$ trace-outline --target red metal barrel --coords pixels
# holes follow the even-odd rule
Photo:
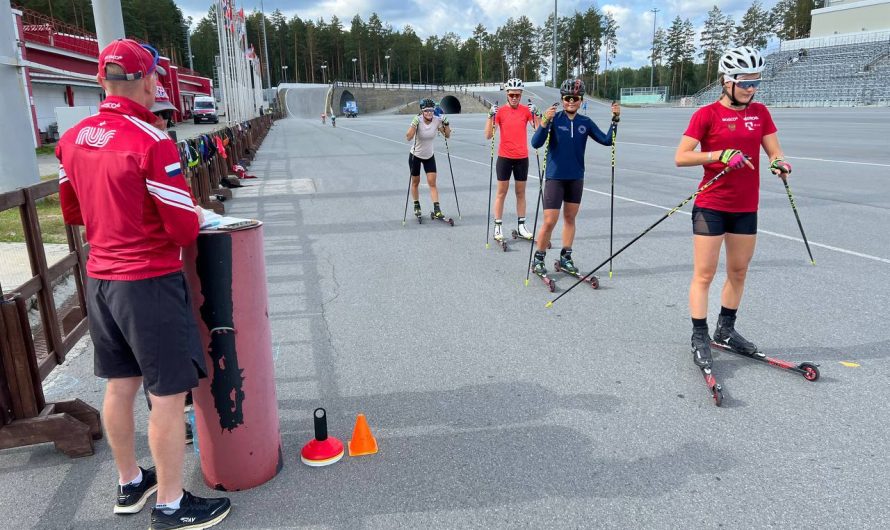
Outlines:
[[[205,352],[208,375],[193,392],[193,397],[201,466],[206,484],[216,490],[235,491],[257,486],[273,478],[283,465],[272,352],[263,244],[262,224],[250,228],[234,231],[205,231],[200,234],[196,244],[184,253],[185,270],[189,281],[193,305]]]

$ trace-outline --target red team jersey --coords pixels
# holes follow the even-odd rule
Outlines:
[[[693,115],[684,135],[699,140],[702,152],[715,151],[715,158],[722,149],[739,149],[749,158],[755,169],[751,169],[746,166],[728,173],[696,198],[696,206],[727,212],[754,212],[758,210],[759,196],[759,163],[762,138],[778,131],[766,106],[753,101],[745,110],[735,110],[727,108],[718,101],[697,110]],[[704,176],[699,186],[711,179],[725,167],[721,162],[704,165]]]
[[[182,174],[179,155],[175,145],[166,133],[150,125],[156,118],[148,109],[126,98],[110,96],[101,104],[99,113],[83,120],[66,132],[58,142],[55,154],[59,160],[60,199],[65,223],[85,226],[90,248],[86,271],[91,278],[109,280],[138,280],[160,276],[182,270],[181,247],[189,245],[196,239],[199,227],[194,200]]]
[[[495,115],[494,123],[499,127],[500,141],[498,155],[505,158],[516,159],[528,158],[528,145],[527,128],[529,123],[534,124],[534,117],[527,106],[520,104],[515,109],[507,105],[499,107]]]

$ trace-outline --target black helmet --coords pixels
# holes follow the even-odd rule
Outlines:
[[[431,108],[435,108],[436,106],[435,102],[431,99],[429,98],[425,98],[421,100],[420,99],[419,105],[421,110]]]
[[[571,95],[583,97],[585,90],[585,83],[580,79],[567,79],[561,84],[560,91],[561,96]]]

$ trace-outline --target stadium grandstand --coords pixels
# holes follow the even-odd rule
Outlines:
[[[758,92],[757,99],[772,106],[829,106],[890,105],[890,0],[829,0],[823,8],[813,10],[811,36],[804,39],[782,41],[778,49],[766,57],[767,67],[763,74],[764,82]],[[694,95],[695,103],[700,106],[716,99],[722,87],[715,82]]]

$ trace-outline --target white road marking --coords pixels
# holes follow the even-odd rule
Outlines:
[[[855,251],[812,241],[808,241],[811,246],[820,248],[883,263],[890,264],[890,259],[884,258]],[[674,209],[672,208],[615,194],[615,198],[628,202],[652,207],[667,211]],[[761,229],[757,229],[759,234],[765,234],[784,239],[803,243],[803,239],[796,237]],[[342,128],[357,133],[390,142],[405,145],[404,142],[400,142],[389,138],[346,127]],[[451,158],[460,160],[484,166],[490,165],[479,161],[466,158],[451,154]],[[585,187],[583,190],[606,196],[611,196],[610,193],[600,191]],[[692,216],[690,212],[679,210],[678,213]],[[529,177],[539,179],[538,175],[529,173]],[[444,152],[438,151],[439,155],[447,155]],[[640,145],[649,145],[647,144],[637,144]]]

